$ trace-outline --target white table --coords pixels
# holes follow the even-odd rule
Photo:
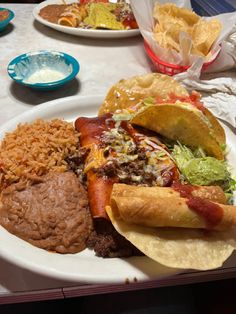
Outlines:
[[[63,97],[77,95],[88,95],[105,94],[111,85],[122,78],[144,73],[149,71],[149,61],[146,56],[143,47],[141,36],[119,39],[90,39],[69,35],[59,32],[40,24],[34,20],[32,13],[35,4],[3,4],[1,6],[14,10],[15,16],[7,30],[0,34],[0,45],[1,49],[0,58],[0,108],[1,112],[0,119],[0,124],[19,114],[43,102]],[[65,88],[55,92],[37,92],[23,88],[12,81],[8,76],[6,69],[9,62],[18,55],[23,53],[42,49],[49,49],[62,51],[71,55],[79,61],[81,68],[76,80]]]
[[[0,36],[0,125],[19,114],[47,101],[69,96],[106,94],[111,85],[122,78],[145,73],[150,71],[150,63],[144,52],[142,38],[138,36],[132,38],[118,39],[90,39],[73,36],[58,32],[34,21],[32,14],[33,4],[4,4],[3,6],[15,11],[15,17],[11,24]],[[226,263],[222,269],[204,272],[190,272],[157,281],[152,281],[141,283],[106,285],[79,285],[74,283],[57,280],[42,276],[20,268],[0,258],[0,304],[18,302],[63,298],[85,295],[113,292],[189,283],[236,277],[236,257],[234,254]],[[81,70],[75,80],[63,89],[51,92],[38,92],[22,87],[11,81],[6,70],[8,64],[16,55],[39,49],[52,49],[62,51],[72,55],[80,62]]]

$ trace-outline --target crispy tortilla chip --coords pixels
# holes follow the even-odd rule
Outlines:
[[[191,230],[183,229],[181,230],[173,228],[153,228],[134,225],[125,223],[117,219],[109,206],[106,209],[108,215],[113,225],[117,231],[147,256],[161,264],[169,267],[185,269],[205,270],[214,269],[222,266],[223,262],[231,255],[236,246],[235,240],[236,236],[236,231],[228,232],[212,232],[206,233],[201,230]]]
[[[148,97],[159,97],[165,99],[167,99],[170,93],[172,93],[178,96],[187,96],[188,94],[187,90],[178,82],[172,78],[166,75],[155,73],[148,73],[148,74],[136,76],[126,79],[121,80],[112,87],[109,91],[102,105],[99,110],[99,115],[101,115],[110,112],[114,112],[118,109],[124,109],[136,104],[142,100]]]
[[[198,23],[194,25],[192,32],[193,44],[193,51],[191,52],[205,56],[208,54],[213,44],[216,40],[218,37],[220,33],[222,28],[222,24],[216,19],[212,19],[208,21],[202,19],[198,21]]]
[[[194,110],[190,110],[187,103],[175,104],[170,104],[163,104],[150,106],[138,113],[131,119],[131,123],[150,129],[172,140],[178,140],[182,143],[190,147],[195,148],[201,147],[206,153],[207,155],[212,156],[220,160],[224,159],[223,151],[220,144],[217,140],[214,134],[214,130],[206,123],[205,119],[199,115]]]
[[[202,18],[190,10],[185,8],[179,7],[172,3],[168,3],[164,4],[155,4],[154,11],[153,15],[156,23],[153,30],[153,34],[154,38],[161,47],[168,49],[174,49],[178,52],[180,52],[180,34],[184,32],[192,39],[192,45],[191,54],[203,56],[208,56],[212,46],[218,37],[221,31],[222,27],[221,22],[214,18],[209,20]]]
[[[161,5],[157,3],[154,8],[153,17],[161,24],[162,24],[169,21],[169,22],[173,21],[184,27],[191,26],[198,22],[200,18],[197,14],[190,10],[186,8],[181,8],[172,3],[161,4]]]

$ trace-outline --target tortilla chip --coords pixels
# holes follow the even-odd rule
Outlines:
[[[214,136],[214,129],[211,129],[203,119],[195,112],[184,107],[184,102],[181,107],[179,104],[163,104],[150,106],[138,113],[131,119],[131,123],[150,129],[172,140],[177,140],[186,145],[193,148],[202,148],[208,156],[212,156],[220,160],[224,159],[222,148]]]
[[[185,269],[205,270],[214,269],[222,266],[223,262],[231,255],[236,246],[235,240],[236,236],[236,231],[228,232],[211,232],[207,233],[201,230],[193,230],[174,228],[153,228],[134,225],[125,223],[117,219],[108,205],[106,209],[108,215],[113,225],[117,231],[147,256],[161,264],[169,267]]]
[[[163,99],[167,99],[170,93],[176,94],[178,96],[187,96],[188,94],[187,90],[178,82],[169,76],[157,73],[150,73],[142,75],[136,76],[126,79],[121,80],[114,85],[109,91],[102,105],[99,110],[99,116],[109,112],[114,112],[118,109],[124,109],[137,104],[142,100],[148,97],[159,97]]]
[[[165,4],[156,4],[154,8],[153,15],[156,22],[153,31],[154,38],[158,43],[162,47],[168,49],[174,49],[179,52],[180,50],[180,34],[183,32],[187,34],[192,40],[192,45],[191,54],[203,56],[208,56],[212,46],[218,37],[221,31],[222,27],[221,22],[214,18],[209,20],[202,18],[192,11],[186,8],[178,7],[172,3],[167,3]]]
[[[178,23],[184,27],[187,27],[192,26],[199,21],[200,17],[197,14],[190,10],[186,8],[178,7],[175,4],[171,3],[167,3],[165,4],[156,4],[154,8],[154,12],[153,15],[156,20],[161,24],[163,24],[163,21],[168,21],[169,19],[170,23],[172,20]]]
[[[218,37],[220,33],[222,28],[222,24],[216,19],[212,19],[208,21],[203,19],[202,19],[198,21],[198,23],[194,25],[192,32],[193,44],[193,52],[204,56],[208,55],[209,51],[210,51],[213,44],[216,40]]]

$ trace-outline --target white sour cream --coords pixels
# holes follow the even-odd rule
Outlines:
[[[65,78],[67,75],[59,71],[48,68],[44,68],[35,72],[25,79],[22,81],[29,84],[43,83],[47,83],[57,81]]]

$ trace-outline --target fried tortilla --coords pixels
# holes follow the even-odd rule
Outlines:
[[[170,93],[172,93],[178,96],[187,96],[188,94],[187,90],[178,82],[169,76],[157,73],[150,73],[142,75],[136,76],[127,79],[123,79],[116,83],[109,91],[102,105],[99,110],[99,115],[110,112],[112,113],[119,109],[125,109],[135,105],[143,100],[148,97],[157,97],[163,99],[167,99]]]
[[[222,266],[222,265],[230,256],[236,247],[235,239],[236,237],[236,233],[235,229],[230,232],[222,232],[212,231],[207,233],[203,230],[199,229],[171,228],[158,228],[141,226],[124,222],[116,217],[109,206],[106,209],[109,216],[115,229],[148,257],[163,265],[170,267],[183,269],[206,270],[214,269]]]
[[[115,185],[114,189],[111,195],[111,206],[113,211],[118,218],[128,223],[134,223],[140,225],[152,227],[169,227],[192,228],[199,228],[213,230],[226,230],[236,225],[236,207],[231,205],[226,205],[223,190],[219,187],[204,187],[176,184],[171,187],[133,187],[126,189],[126,186]],[[216,201],[223,201],[224,204],[217,203]]]
[[[236,248],[235,207],[226,205],[222,190],[218,187],[195,187],[187,185],[182,188],[180,186],[164,187],[138,187],[121,184],[114,184],[111,199],[111,206],[106,206],[106,211],[113,225],[117,231],[147,256],[160,263],[169,267],[185,269],[208,270],[222,266],[223,262],[229,257]],[[207,202],[218,201],[218,205],[222,210],[223,215],[214,227],[223,223],[228,230],[224,231],[208,230],[196,228],[196,221],[204,224],[209,217],[203,217],[198,213],[197,220],[195,216],[188,220],[188,228],[180,227],[181,223],[186,220],[186,212],[182,211],[184,203],[188,199],[200,199]],[[196,215],[195,211],[187,208],[188,214]],[[169,222],[176,227],[167,227]],[[162,225],[164,227],[157,227],[153,225]]]
[[[219,123],[213,115],[207,111],[207,115],[200,110],[196,108],[191,104],[187,102],[181,102],[177,101],[176,103],[163,103],[146,107],[141,110],[131,119],[131,123],[148,128],[172,140],[176,140],[192,148],[197,148],[201,147],[207,155],[214,157],[220,160],[224,160],[224,155],[222,147],[225,145],[225,136],[223,128],[221,127]]]
[[[113,184],[112,195],[114,197],[120,196],[123,197],[145,197],[152,198],[155,194],[155,197],[181,197],[180,193],[178,190],[178,185],[174,184],[177,188],[169,187],[162,188],[157,186],[152,187],[132,186],[134,185],[120,184]],[[222,204],[226,204],[226,197],[224,192],[221,187],[217,186],[200,186],[184,185],[184,187],[188,189],[192,196],[197,197]]]
[[[162,74],[154,73],[149,73],[144,75],[136,76],[126,79],[121,80],[110,89],[102,105],[99,110],[99,115],[109,112],[117,114],[121,112],[130,114],[131,119],[131,123],[141,126],[154,131],[172,140],[177,140],[192,148],[197,148],[202,147],[206,154],[220,159],[224,159],[223,148],[225,147],[226,139],[224,130],[220,123],[208,109],[204,107],[200,100],[200,94],[193,91],[190,95],[187,91],[181,84],[170,77]],[[146,104],[147,99],[150,99],[154,106]]]

